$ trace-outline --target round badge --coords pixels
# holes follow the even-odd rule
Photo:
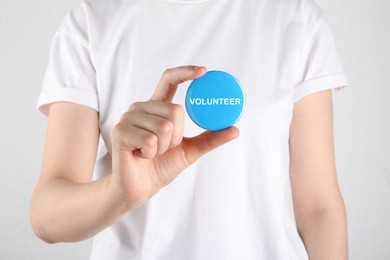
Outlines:
[[[241,85],[237,79],[228,73],[221,71],[209,71],[203,76],[192,81],[187,91],[186,95],[185,104],[187,112],[194,123],[207,130],[216,131],[222,130],[233,126],[240,118],[242,114],[244,106],[244,94]]]

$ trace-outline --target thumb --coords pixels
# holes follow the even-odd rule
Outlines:
[[[182,144],[183,149],[185,152],[187,161],[189,165],[193,163],[205,154],[230,141],[236,138],[239,134],[239,130],[234,126],[227,129],[219,131],[207,131],[195,137],[191,138],[184,138]]]

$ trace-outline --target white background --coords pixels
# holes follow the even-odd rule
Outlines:
[[[350,86],[342,91],[335,94],[335,137],[337,165],[340,185],[347,206],[349,229],[350,259],[357,260],[373,259],[378,260],[390,260],[390,82],[390,0],[316,0],[326,13],[334,34]],[[47,245],[36,238],[31,230],[29,220],[29,200],[39,173],[44,141],[46,119],[34,109],[48,59],[51,38],[64,16],[80,0],[15,0],[11,1],[1,0],[0,5],[0,161],[1,168],[0,193],[0,259],[88,259],[91,241],[79,243]]]

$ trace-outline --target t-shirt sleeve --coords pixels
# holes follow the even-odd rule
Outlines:
[[[328,23],[321,13],[315,21],[310,22],[315,25],[314,30],[308,30],[308,34],[302,47],[301,58],[302,56],[301,71],[301,79],[294,89],[294,102],[298,101],[302,98],[313,93],[328,89],[339,90],[348,85],[347,80],[343,70],[332,33]]]
[[[71,10],[62,22],[52,39],[51,45],[49,62],[44,76],[42,90],[38,98],[37,107],[40,111],[47,115],[49,104],[56,102],[71,102],[90,107],[99,112],[96,82],[96,73],[90,54],[87,25],[83,6],[81,5]]]

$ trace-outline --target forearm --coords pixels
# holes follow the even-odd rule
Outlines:
[[[89,238],[115,222],[129,209],[127,205],[116,199],[109,190],[110,175],[94,182],[80,184],[71,182],[65,179],[54,179],[38,184],[31,201],[31,219],[33,228],[36,234],[42,239],[49,243],[78,241]]]
[[[298,230],[302,238],[309,255],[310,260],[348,260],[348,253],[347,230],[345,207],[341,201],[340,205],[330,208],[315,211],[297,216]]]

